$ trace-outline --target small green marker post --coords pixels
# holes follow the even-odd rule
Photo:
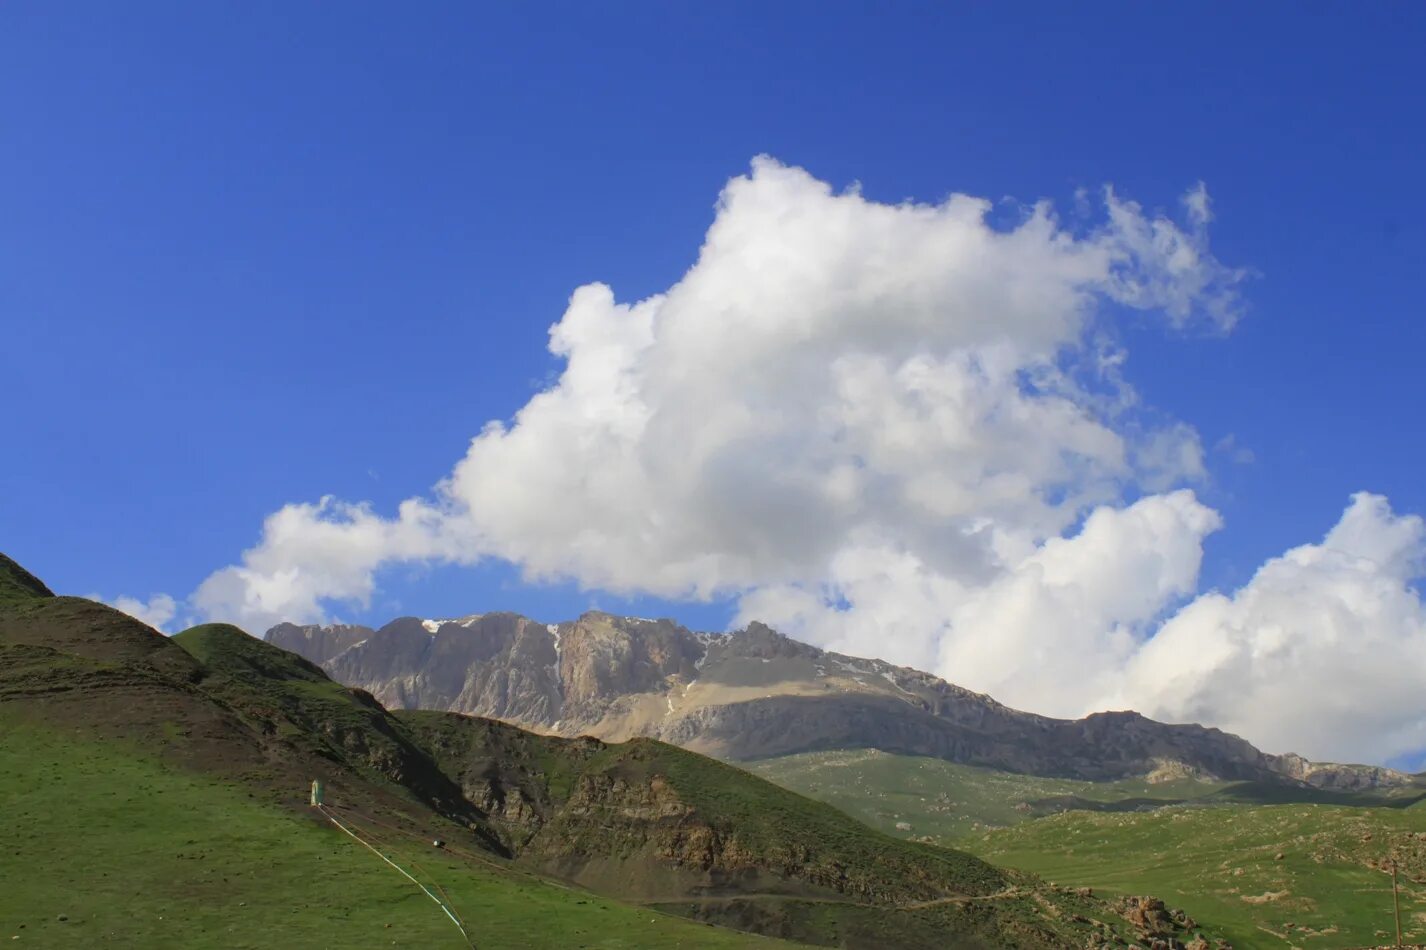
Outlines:
[[[323,798],[324,788],[320,779],[314,779],[311,786],[311,790],[310,805],[315,807],[323,805]]]

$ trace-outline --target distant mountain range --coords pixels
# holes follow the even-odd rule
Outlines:
[[[547,625],[512,613],[477,614],[450,620],[397,619],[378,629],[348,625],[276,625],[265,635],[268,641],[317,663],[339,682],[369,691],[387,707],[451,711],[503,720],[536,731],[569,737],[588,735],[610,742],[648,736],[726,760],[739,761],[836,748],[869,748],[922,755],[1027,774],[1097,780],[1132,777],[1275,781],[1341,790],[1411,784],[1411,775],[1380,767],[1315,763],[1296,755],[1266,755],[1242,738],[1199,725],[1158,723],[1133,712],[1106,712],[1066,721],[1018,711],[921,671],[825,651],[789,638],[758,622],[731,634],[696,633],[667,619],[653,620],[590,612],[573,621]]]

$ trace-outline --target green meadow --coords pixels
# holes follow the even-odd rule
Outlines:
[[[467,945],[438,906],[392,868],[319,816],[288,813],[258,799],[242,786],[167,766],[145,752],[0,718],[0,938],[12,947],[94,946],[160,948],[386,947],[457,948]],[[440,884],[479,948],[715,948],[792,946],[775,940],[715,928],[611,901],[509,869],[462,857],[357,821],[359,832],[374,838],[386,853],[426,883]]]
[[[995,864],[1032,871],[1057,884],[1122,894],[1153,894],[1211,924],[1238,948],[1344,948],[1392,944],[1395,940],[1389,861],[1397,861],[1403,938],[1408,943],[1426,943],[1426,805],[1419,789],[1382,794],[1349,793],[1184,780],[1153,784],[1135,780],[1099,783],[1016,775],[919,757],[858,750],[802,754],[748,765],[758,774],[843,809],[875,827],[906,837],[924,837],[974,853]],[[1152,810],[1092,811],[1094,807],[1144,809],[1163,802]]]
[[[1039,819],[961,842],[988,859],[1038,872],[1055,882],[1122,891],[1149,891],[1215,925],[1239,947],[1359,947],[1395,943],[1389,860],[1398,861],[1402,933],[1407,944],[1426,941],[1426,804],[1402,808],[1302,804],[1290,805],[1177,806],[1152,813],[1114,814],[1075,812]]]
[[[1037,815],[1032,802],[1070,796],[1106,803],[1138,798],[1165,800],[1202,796],[1218,791],[1223,785],[1187,780],[1151,784],[1138,779],[1103,783],[1020,775],[953,763],[930,757],[900,755],[868,749],[805,753],[743,764],[748,770],[778,784],[834,805],[873,827],[903,837],[926,838],[944,844],[994,828],[1018,824]],[[910,825],[910,829],[898,829],[898,824]]]

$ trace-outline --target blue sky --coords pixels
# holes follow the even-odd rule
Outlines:
[[[938,202],[953,192],[1074,208],[1077,190],[1102,188],[1175,216],[1180,195],[1201,180],[1213,197],[1212,254],[1254,274],[1239,286],[1243,316],[1231,333],[1172,328],[1132,312],[1117,325],[1128,380],[1154,412],[1197,430],[1207,473],[1192,488],[1225,526],[1205,539],[1197,591],[1238,589],[1269,559],[1324,536],[1358,490],[1383,495],[1397,514],[1426,513],[1422,293],[1425,10],[1417,5],[1073,5],[632,4],[380,5],[18,3],[0,9],[0,383],[10,408],[0,482],[1,546],[64,592],[183,597],[258,541],[263,519],[286,504],[333,495],[387,515],[446,476],[487,420],[507,420],[563,370],[547,341],[576,287],[600,280],[625,302],[670,288],[694,263],[721,188],[765,153],[841,190],[857,181],[870,202]],[[366,621],[503,608],[557,620],[593,605],[721,629],[744,610],[727,591],[706,602],[584,589],[575,581],[522,584],[519,569],[495,557],[473,566],[383,562],[369,608],[343,603],[333,613]]]

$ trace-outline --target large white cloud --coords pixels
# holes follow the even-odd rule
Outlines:
[[[1092,504],[1112,500],[1148,466],[1159,478],[1199,472],[1197,436],[1182,427],[1137,428],[1129,420],[1133,395],[1088,340],[1104,301],[1158,311],[1179,324],[1198,316],[1222,325],[1231,319],[1234,274],[1212,260],[1202,230],[1184,231],[1106,193],[1107,220],[1081,235],[1061,228],[1046,204],[1026,209],[1018,227],[1000,231],[986,224],[989,202],[956,194],[938,206],[878,204],[853,191],[839,194],[799,169],[760,158],[749,175],[729,183],[696,265],[667,293],[627,306],[602,284],[580,288],[551,334],[551,349],[569,362],[559,384],[528,402],[509,425],[492,424],[476,440],[443,489],[489,553],[518,562],[533,576],[568,576],[595,587],[684,597],[822,579],[837,556],[871,536],[890,539],[955,576],[988,576],[1000,568],[996,545],[1027,543],[1058,533]]]
[[[1422,575],[1426,554],[1426,530],[1420,517],[1395,515],[1383,497],[1360,492],[1321,543],[1299,546],[1264,564],[1247,585],[1230,595],[1207,593],[1179,611],[1123,665],[1120,686],[1105,702],[1173,720],[1210,721],[1273,749],[1292,749],[1310,757],[1377,761],[1426,748],[1426,611],[1412,582]]]
[[[1235,272],[1220,266],[1206,250],[1207,199],[1200,187],[1189,193],[1187,230],[1105,192],[1103,220],[1072,230],[1059,224],[1047,203],[1024,208],[1018,225],[1000,230],[987,224],[990,202],[958,194],[934,205],[876,203],[851,190],[839,194],[804,171],[760,157],[749,174],[728,183],[696,265],[667,292],[633,304],[620,303],[604,284],[582,286],[551,333],[551,351],[567,361],[558,383],[530,400],[508,424],[489,422],[431,501],[409,500],[394,520],[333,500],[288,506],[267,519],[260,544],[203,584],[194,600],[200,610],[262,623],[275,616],[316,619],[329,599],[366,601],[376,567],[391,560],[492,555],[515,561],[536,577],[565,577],[613,591],[702,596],[823,578],[834,559],[869,536],[891,538],[946,573],[985,578],[1001,568],[1000,548],[1030,545],[1070,525],[1090,505],[1111,501],[1140,475],[1163,484],[1202,472],[1197,436],[1184,426],[1143,426],[1117,373],[1123,357],[1096,337],[1097,312],[1105,302],[1149,310],[1180,326],[1195,317],[1223,327],[1233,320]]]
[[[1046,202],[1021,208],[1013,227],[992,226],[990,201],[957,194],[936,205],[877,203],[853,189],[839,193],[804,171],[762,157],[725,188],[696,264],[665,293],[627,304],[601,283],[580,287],[550,334],[550,350],[566,362],[561,377],[504,422],[488,422],[431,497],[409,500],[393,518],[334,500],[288,506],[268,518],[258,545],[205,581],[190,601],[199,613],[261,630],[276,619],[321,620],[334,602],[368,602],[378,567],[397,561],[506,559],[534,578],[571,578],[589,588],[675,597],[736,596],[742,619],[761,618],[814,642],[921,666],[1032,709],[1074,715],[1105,702],[1132,702],[1165,715],[1236,724],[1261,741],[1305,747],[1306,730],[1267,731],[1205,671],[1174,693],[1125,687],[1164,679],[1160,663],[1187,670],[1172,647],[1213,602],[1198,601],[1151,639],[1155,624],[1196,591],[1203,539],[1220,521],[1183,486],[1203,477],[1203,448],[1194,429],[1146,410],[1121,375],[1126,355],[1115,343],[1114,313],[1130,308],[1175,330],[1194,324],[1225,332],[1236,320],[1238,271],[1219,264],[1208,248],[1209,201],[1201,184],[1185,195],[1180,223],[1103,191],[1100,215],[1061,221]],[[1267,620],[1234,620],[1244,631]]]

